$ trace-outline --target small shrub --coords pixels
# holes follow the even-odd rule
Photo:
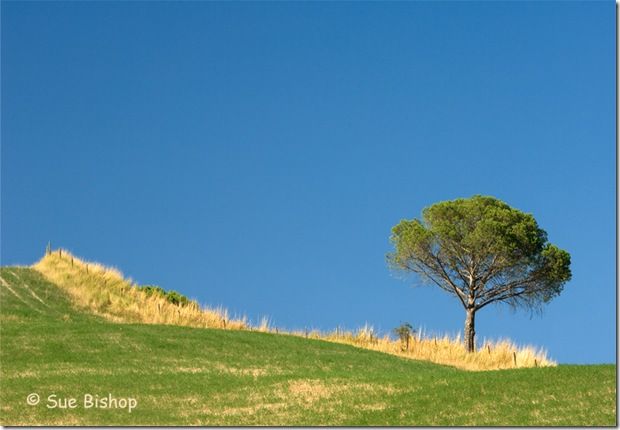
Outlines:
[[[401,349],[406,352],[409,348],[409,342],[412,334],[415,333],[411,324],[405,322],[398,327],[392,330],[401,341]]]
[[[198,307],[198,305],[195,301],[191,301],[185,296],[178,292],[173,290],[167,291],[162,288],[158,286],[152,285],[138,286],[137,290],[145,292],[149,296],[156,296],[161,297],[167,300],[168,302],[177,306],[186,306],[195,303],[196,307]]]
[[[166,292],[165,297],[167,301],[175,305],[180,306],[185,306],[189,304],[189,299],[185,296],[173,290]]]
[[[143,285],[145,286],[140,286],[139,285],[138,290],[145,292],[148,296],[157,295],[163,297],[164,297],[166,293],[164,289],[158,286],[152,285]]]

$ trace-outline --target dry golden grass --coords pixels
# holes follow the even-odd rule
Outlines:
[[[315,330],[307,332],[280,330],[271,326],[268,318],[263,318],[256,327],[252,327],[246,318],[231,319],[225,309],[200,307],[194,302],[184,306],[173,305],[164,298],[138,290],[131,280],[125,279],[120,271],[95,263],[82,261],[65,250],[57,250],[46,255],[33,266],[49,280],[67,291],[78,306],[115,322],[135,322],[151,324],[165,324],[239,330],[253,330],[298,336],[346,344],[408,358],[454,366],[466,370],[490,370],[514,368],[556,366],[555,362],[547,358],[545,351],[531,346],[518,346],[508,340],[488,341],[475,353],[467,353],[459,336],[430,337],[421,335],[411,336],[408,348],[399,340],[394,340],[387,336],[378,336],[368,324],[355,332],[339,330],[325,333]]]
[[[422,335],[411,335],[408,348],[399,340],[394,340],[387,336],[380,337],[375,334],[372,328],[367,325],[355,332],[349,332],[337,331],[325,334],[318,334],[317,337],[335,342],[343,343],[413,359],[429,361],[440,364],[450,365],[467,370],[491,370],[517,368],[554,366],[558,364],[548,358],[545,351],[531,346],[519,346],[508,340],[486,341],[483,346],[474,353],[470,353],[466,351],[460,336],[450,337],[446,335],[438,337],[426,337]]]
[[[168,324],[185,326],[230,329],[243,329],[249,326],[245,319],[230,319],[226,310],[222,309],[203,308],[192,302],[185,306],[178,306],[157,295],[150,295],[137,289],[131,280],[125,279],[119,270],[96,263],[86,262],[72,255],[67,250],[57,250],[45,256],[32,267],[41,273],[50,281],[64,289],[78,306],[115,322],[134,322],[152,324]]]

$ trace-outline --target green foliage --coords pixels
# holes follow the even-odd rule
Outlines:
[[[38,426],[153,426],[157,425],[214,426],[543,426],[614,426],[616,421],[616,381],[614,365],[576,366],[482,372],[469,372],[333,343],[290,336],[244,331],[235,331],[146,324],[115,324],[76,309],[64,293],[33,270],[22,268],[1,268],[0,276],[21,299],[0,282],[0,320],[2,336],[0,379],[2,383],[0,424]],[[138,406],[130,413],[125,409],[47,409],[45,399],[51,394],[81,398],[85,393],[137,398]],[[31,393],[39,393],[42,402],[36,406],[26,406],[26,397]]]
[[[165,296],[168,302],[172,303],[172,304],[180,306],[184,306],[186,305],[190,302],[188,298],[185,296],[173,290],[166,292]]]
[[[388,255],[389,263],[396,269],[413,272],[459,298],[464,307],[478,309],[492,302],[505,302],[515,306],[526,306],[534,308],[560,294],[564,285],[571,277],[569,253],[548,242],[546,232],[540,228],[532,215],[520,211],[493,197],[475,195],[471,198],[440,202],[424,209],[421,219],[403,220],[392,229],[391,239],[395,251]]]
[[[194,302],[190,300],[185,296],[178,292],[173,290],[167,291],[162,288],[158,286],[150,285],[143,286],[139,286],[137,290],[143,291],[149,295],[156,295],[160,296],[165,299],[169,302],[175,305],[180,306],[186,306],[189,304]]]
[[[139,290],[144,292],[149,296],[153,295],[157,295],[163,297],[165,296],[166,292],[164,289],[158,286],[152,285],[144,285],[146,286],[141,286],[137,287],[138,289]]]

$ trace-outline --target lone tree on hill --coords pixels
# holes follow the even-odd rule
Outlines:
[[[569,253],[548,242],[546,232],[540,228],[532,215],[520,211],[495,198],[477,195],[470,198],[440,202],[424,209],[421,219],[403,220],[392,229],[391,240],[395,249],[387,258],[392,268],[418,274],[422,279],[435,285],[458,298],[466,312],[464,339],[467,352],[475,351],[475,313],[489,304],[503,302],[515,307],[538,309],[561,293],[564,285],[571,277]]]

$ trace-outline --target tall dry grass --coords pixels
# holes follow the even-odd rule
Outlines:
[[[57,250],[45,255],[34,267],[49,280],[67,291],[77,305],[115,322],[131,322],[240,330],[252,330],[298,336],[346,344],[412,359],[423,360],[456,367],[467,370],[491,370],[516,368],[556,366],[555,362],[547,358],[546,351],[530,346],[518,346],[509,340],[487,341],[474,353],[467,353],[459,336],[428,336],[419,331],[409,339],[408,346],[399,340],[394,340],[388,335],[380,335],[368,324],[356,331],[336,330],[329,332],[322,332],[317,330],[293,331],[282,330],[272,326],[268,318],[263,317],[255,327],[244,318],[231,319],[225,309],[202,307],[193,302],[186,306],[178,306],[157,295],[150,295],[137,289],[131,280],[125,279],[120,271],[97,263],[85,262],[64,250]]]
[[[131,280],[125,279],[119,270],[96,263],[86,262],[74,256],[65,250],[55,250],[45,256],[33,266],[49,280],[65,290],[79,307],[86,309],[115,322],[133,322],[155,324],[170,324],[197,327],[231,329],[243,329],[249,326],[245,318],[234,319],[230,317],[225,309],[200,307],[197,303],[191,302],[185,306],[177,306],[158,295],[150,295],[143,291],[138,290]]]
[[[434,362],[435,363],[454,366],[466,370],[490,370],[535,367],[545,367],[554,366],[558,364],[547,357],[547,353],[542,349],[531,346],[519,346],[509,340],[485,341],[475,353],[468,353],[460,336],[425,336],[421,331],[411,336],[408,345],[400,340],[394,340],[388,335],[381,335],[375,332],[371,326],[366,325],[356,331],[337,330],[326,333],[315,331],[304,333],[297,332],[296,334],[355,346],[391,354],[407,358]]]

